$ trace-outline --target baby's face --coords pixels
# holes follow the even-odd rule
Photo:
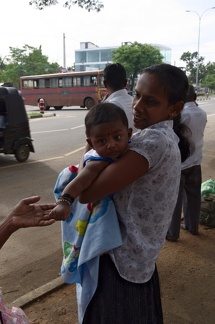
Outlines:
[[[92,127],[90,133],[90,137],[88,140],[88,142],[100,156],[115,159],[117,158],[127,150],[128,142],[131,136],[131,129],[129,129],[120,121],[116,121],[109,123],[103,123]]]

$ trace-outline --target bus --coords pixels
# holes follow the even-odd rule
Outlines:
[[[78,106],[89,109],[102,100],[106,93],[103,82],[103,70],[97,70],[95,71],[72,72],[48,74],[28,76],[24,76],[20,77],[20,89],[26,105],[39,106],[40,99],[44,99],[44,110],[49,110],[51,106],[60,111],[64,106]]]

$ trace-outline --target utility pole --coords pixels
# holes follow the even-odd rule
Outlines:
[[[205,11],[200,14],[197,12],[193,10],[186,10],[186,12],[188,12],[195,13],[198,17],[199,24],[198,25],[198,42],[197,55],[196,72],[196,89],[198,92],[199,82],[199,55],[200,39],[201,19],[205,12],[209,11],[207,10],[215,9],[215,7],[212,7],[205,10]]]
[[[66,70],[66,57],[65,42],[65,33],[63,33],[63,66]]]

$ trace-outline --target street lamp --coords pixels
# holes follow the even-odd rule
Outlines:
[[[200,38],[200,31],[201,23],[201,19],[205,12],[212,9],[215,9],[215,7],[213,7],[206,9],[203,13],[199,14],[198,12],[191,10],[186,10],[186,12],[191,12],[195,13],[198,17],[199,21],[198,36],[198,43],[197,58],[196,75],[196,90],[198,90],[198,82],[199,66],[199,54]]]

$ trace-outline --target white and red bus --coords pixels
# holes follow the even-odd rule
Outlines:
[[[100,102],[106,93],[103,83],[103,70],[98,70],[96,71],[72,72],[50,74],[27,76],[20,77],[20,89],[26,105],[40,106],[39,105],[40,98],[44,100],[45,110],[49,110],[50,107],[54,107],[57,110],[61,110],[65,106],[78,106],[89,109],[96,104]]]

